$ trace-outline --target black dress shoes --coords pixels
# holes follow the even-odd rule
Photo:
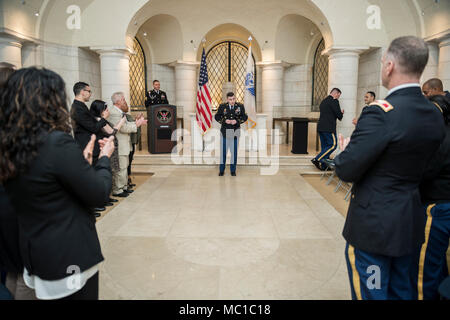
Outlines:
[[[135,190],[128,189],[123,191],[129,194],[133,193],[134,191]]]
[[[108,202],[111,203],[115,203],[119,201],[117,199],[109,198]]]
[[[231,175],[232,176],[236,176],[236,172],[232,172]]]
[[[129,193],[128,193],[124,191],[125,192],[123,192],[119,194],[113,194],[114,197],[117,197],[124,198],[129,196]]]
[[[99,212],[95,212],[94,214],[95,218],[97,218],[101,217],[101,214]]]
[[[127,185],[129,186],[127,187],[132,188],[136,186],[136,184],[131,183]]]
[[[321,164],[318,160],[314,159],[313,159],[310,161],[314,164],[316,168],[322,171]]]
[[[94,208],[93,210],[96,212],[102,212],[106,210],[106,208],[104,207],[100,208]]]
[[[220,176],[224,176],[224,172],[220,172],[219,175]]]
[[[114,204],[110,202],[109,202],[105,204],[105,207],[109,207],[114,206]]]

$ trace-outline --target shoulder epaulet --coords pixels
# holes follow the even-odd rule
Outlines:
[[[388,112],[394,109],[394,108],[388,101],[384,100],[377,100],[370,104],[370,106],[377,106],[381,108],[384,112]]]

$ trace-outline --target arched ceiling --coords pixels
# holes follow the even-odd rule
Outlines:
[[[380,0],[342,0],[338,1],[322,0],[230,0],[225,3],[220,0],[192,0],[188,1],[168,0],[26,0],[26,7],[17,0],[1,0],[0,5],[0,30],[26,40],[29,38],[67,45],[90,47],[94,46],[125,47],[127,43],[126,38],[135,34],[150,17],[162,14],[170,15],[178,20],[182,31],[183,45],[183,59],[187,61],[197,60],[197,53],[192,50],[191,40],[199,43],[205,33],[219,25],[232,24],[243,26],[262,44],[266,44],[261,57],[266,61],[274,60],[278,56],[276,52],[277,31],[280,21],[287,15],[298,15],[306,18],[316,25],[325,40],[326,47],[337,46],[361,46],[378,47],[387,46],[394,37],[407,34],[412,34],[426,38],[441,33],[448,33],[450,28],[450,0],[398,0],[394,1]],[[68,16],[67,7],[75,3],[81,8],[81,30],[70,30],[65,26]],[[381,28],[377,30],[368,30],[366,23],[369,16],[366,9],[371,5],[377,5],[381,10]],[[38,8],[40,17],[33,15]]]

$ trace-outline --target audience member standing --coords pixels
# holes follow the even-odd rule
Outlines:
[[[90,140],[92,134],[98,135],[106,124],[105,120],[96,121],[95,117],[90,112],[86,104],[89,101],[92,94],[90,86],[87,83],[79,82],[74,85],[73,90],[75,95],[75,99],[72,105],[71,113],[73,122],[75,139],[83,150],[85,148]],[[96,163],[100,151],[97,142],[94,147],[93,155],[94,163]]]
[[[449,276],[446,253],[449,246],[450,228],[450,100],[443,95],[436,95],[428,97],[442,113],[445,123],[446,136],[437,153],[435,153],[424,174],[420,188],[422,199],[425,209],[423,212],[425,218],[427,219],[424,231],[425,235],[425,241],[421,248],[417,251],[415,263],[418,269],[413,271],[413,279],[416,284],[417,296],[418,300],[434,300],[439,299],[438,288],[445,278]]]
[[[353,299],[374,299],[378,300],[413,299],[413,286],[409,276],[414,263],[413,254],[424,241],[424,221],[419,189],[419,184],[428,163],[444,138],[445,130],[442,115],[436,107],[423,96],[419,84],[420,78],[428,60],[428,46],[422,39],[411,36],[394,39],[382,59],[382,84],[390,91],[385,101],[377,101],[364,109],[349,142],[344,142],[341,135],[339,141],[342,152],[335,158],[336,173],[342,180],[353,183],[351,200],[343,232],[346,243],[346,258]]]
[[[367,107],[372,103],[374,102],[376,98],[376,94],[374,92],[370,91],[368,91],[364,96],[364,101],[365,105],[363,109]],[[352,121],[353,125],[355,125],[356,126],[358,119],[356,118],[355,117]]]
[[[447,99],[450,99],[450,93],[447,91],[444,92],[443,84],[442,81],[438,78],[433,78],[428,80],[423,84],[422,89],[423,92],[425,96],[429,98],[433,96],[439,95],[446,96]]]
[[[0,184],[0,271],[6,274],[6,285],[12,298],[16,300],[31,300],[36,299],[34,291],[26,286],[23,279],[23,263],[20,255],[19,242],[19,229],[17,216],[11,204],[2,184]],[[15,71],[12,65],[5,63],[0,63],[0,101],[2,95],[5,94],[2,89],[9,78]],[[5,108],[2,104],[0,108]],[[7,290],[3,286],[2,290]]]
[[[126,197],[133,191],[128,188],[128,176],[127,172],[130,153],[132,149],[130,135],[132,133],[136,133],[138,127],[147,122],[144,118],[138,118],[135,123],[126,121],[115,135],[118,140],[119,151],[118,149],[119,161],[119,172],[116,177],[114,183],[113,196],[120,197]],[[126,113],[130,110],[122,92],[118,92],[113,94],[111,98],[114,106],[108,108],[110,113],[109,121],[116,126],[124,116],[126,119]]]
[[[127,120],[125,117],[122,117],[118,124],[114,126],[107,120],[110,115],[107,105],[104,101],[99,100],[95,100],[91,105],[90,111],[93,114],[97,121],[101,121],[101,119],[105,119],[107,121],[107,125],[102,128],[102,132],[100,134],[97,138],[98,142],[105,138],[114,137],[114,144],[115,148],[113,153],[110,159],[111,168],[113,177],[112,181],[113,181],[112,189],[114,190],[114,184],[116,180],[116,177],[120,170],[119,162],[118,149],[118,140],[115,138],[117,133],[123,125]],[[119,201],[111,198],[109,200],[110,203]]]
[[[34,290],[38,299],[98,299],[98,267],[103,258],[95,226],[95,219],[90,208],[102,205],[107,201],[111,186],[111,176],[109,160],[114,148],[112,139],[101,141],[99,159],[94,168],[92,164],[92,151],[96,136],[92,136],[83,153],[71,135],[70,115],[67,106],[64,80],[58,75],[46,69],[24,68],[14,73],[10,78],[1,97],[0,124],[0,181],[4,186],[18,218],[20,253],[25,267],[23,275],[26,285]]]

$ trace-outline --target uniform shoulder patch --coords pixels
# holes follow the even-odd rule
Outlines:
[[[388,112],[394,109],[394,108],[388,101],[384,100],[377,100],[370,104],[370,106],[377,106],[381,108],[384,112]]]

